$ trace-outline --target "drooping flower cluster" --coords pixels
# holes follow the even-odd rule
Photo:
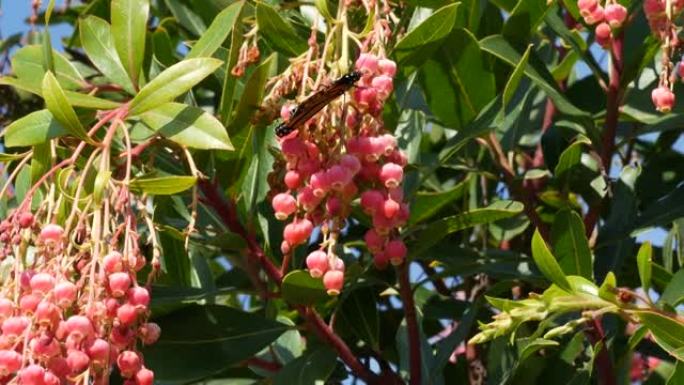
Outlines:
[[[3,265],[10,267],[11,272],[2,276],[0,294],[0,384],[19,383],[23,385],[106,384],[113,367],[117,368],[128,384],[152,385],[154,377],[153,372],[144,366],[143,358],[137,350],[137,341],[147,344],[153,343],[160,337],[160,327],[148,321],[150,296],[147,289],[137,285],[136,274],[146,263],[145,258],[136,252],[121,253],[113,249],[98,256],[92,244],[98,240],[91,239],[84,227],[67,235],[62,226],[55,224],[40,224],[33,214],[23,211],[11,215],[0,223]]]
[[[678,0],[671,1],[665,0],[645,0],[643,6],[644,12],[654,35],[658,37],[662,43],[662,50],[661,71],[658,86],[652,91],[651,98],[657,110],[664,113],[670,112],[675,104],[675,95],[672,90],[676,75],[672,63],[674,54],[680,44],[678,34],[678,27],[673,20],[677,20],[684,9],[684,1]],[[684,78],[684,61],[680,60],[678,67],[678,71],[680,78]],[[668,6],[672,7],[668,10]]]
[[[600,45],[605,48],[609,47],[614,36],[614,32],[622,27],[627,17],[627,10],[625,7],[613,0],[608,0],[604,6],[600,4],[600,0],[579,0],[578,5],[582,18],[587,25],[595,26],[595,32],[596,42]]]
[[[362,75],[349,103],[336,102],[298,131],[293,132],[280,142],[285,162],[282,178],[286,191],[275,194],[271,201],[277,219],[291,221],[285,226],[281,251],[285,254],[291,253],[295,247],[307,243],[315,227],[320,226],[324,237],[320,249],[310,253],[305,261],[312,277],[321,277],[329,295],[339,294],[344,282],[344,263],[337,255],[335,249],[340,232],[351,211],[352,202],[359,197],[363,211],[372,217],[373,228],[366,233],[365,238],[369,250],[373,255],[376,266],[383,268],[390,264],[402,264],[407,252],[406,247],[398,237],[397,231],[408,219],[408,206],[403,202],[402,181],[406,158],[397,147],[397,139],[392,135],[384,132],[381,117],[384,102],[392,91],[396,65],[393,61],[368,53],[362,53],[354,66]],[[282,119],[288,119],[292,109],[286,105],[281,110]]]

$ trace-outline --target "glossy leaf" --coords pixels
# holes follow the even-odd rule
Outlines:
[[[526,69],[532,47],[530,44],[522,56],[519,63],[517,63],[513,72],[508,80],[504,89],[503,96],[502,100],[504,109],[509,104],[519,86]]]
[[[78,118],[75,111],[69,103],[57,80],[52,73],[47,72],[43,80],[42,89],[42,94],[48,109],[59,123],[71,134],[85,141],[92,142],[83,126]]]
[[[66,90],[64,90],[65,97],[71,106],[93,109],[100,109],[104,110],[109,109],[113,109],[119,107],[120,103],[77,92]],[[4,77],[0,76],[0,85],[6,85],[11,86],[23,91],[29,92],[42,97],[41,84],[36,85],[30,82],[25,81],[25,79],[21,79],[10,77]]]
[[[532,239],[532,255],[535,263],[544,276],[563,290],[572,294],[573,289],[556,259],[549,249],[546,243],[540,234],[538,230],[536,230]]]
[[[308,48],[306,41],[298,36],[290,24],[272,7],[266,3],[262,2],[258,2],[256,6],[256,15],[259,31],[273,49],[287,56],[297,56]]]
[[[539,59],[533,60],[536,56],[531,52],[529,56],[529,62],[524,71],[525,75],[527,76],[551,98],[558,109],[565,114],[584,119],[588,119],[589,115],[572,104],[559,90],[554,79],[545,67],[539,63]],[[495,35],[484,38],[480,42],[481,48],[506,62],[511,65],[516,65],[521,61],[522,57],[501,35]]]
[[[551,230],[551,242],[553,246],[554,253],[558,259],[558,263],[566,275],[578,275],[588,279],[593,279],[593,266],[592,256],[588,241],[585,234],[585,228],[582,219],[576,212],[569,210],[563,210],[557,213]]]
[[[296,270],[289,273],[283,278],[282,291],[283,298],[289,303],[293,304],[310,305],[329,298],[327,294],[321,278],[312,278],[308,271]]]
[[[379,349],[379,333],[380,323],[378,310],[376,304],[377,298],[372,288],[362,287],[351,291],[343,299],[337,314],[341,322],[344,322],[361,340],[365,341],[375,350]]]
[[[654,339],[665,351],[679,360],[684,361],[684,324],[662,314],[650,311],[639,311],[635,313],[639,319],[651,332]]]
[[[178,103],[165,103],[140,115],[142,121],[154,131],[178,143],[191,148],[203,149],[234,150],[229,139],[224,126],[214,117],[200,108]]]
[[[659,302],[663,302],[668,304],[673,307],[675,307],[684,302],[684,269],[680,269],[671,279],[665,288],[665,289],[659,299]]]
[[[417,192],[411,206],[411,211],[409,221],[409,223],[418,223],[430,218],[436,214],[441,209],[463,196],[463,195],[467,190],[470,178],[467,178],[448,190],[437,192]]]
[[[277,338],[288,329],[286,325],[229,307],[213,305],[203,306],[192,305],[182,310],[155,320],[161,327],[164,332],[160,340],[144,350],[146,365],[155,369],[155,379],[160,382],[178,384],[196,381],[215,374],[239,362],[252,356]]]
[[[163,177],[143,178],[136,178],[130,181],[129,185],[132,191],[146,193],[152,195],[173,195],[189,189],[194,186],[196,182],[196,178],[192,176],[161,176]]]
[[[88,56],[98,70],[112,82],[121,86],[130,94],[135,94],[135,88],[125,68],[120,59],[114,44],[111,28],[107,22],[94,16],[88,16],[80,22],[79,27],[81,43]]]
[[[456,20],[457,13],[460,3],[453,3],[442,7],[399,40],[394,48],[393,55],[396,59],[399,66],[408,65],[417,67],[423,63],[440,46],[436,44],[448,35],[454,27]]]
[[[228,6],[216,16],[207,30],[192,47],[186,58],[205,57],[211,57],[217,49],[221,46],[233,29],[243,8],[244,2],[238,1]]]
[[[23,84],[36,89],[40,89],[45,72],[46,65],[42,46],[38,45],[28,45],[16,51],[13,55],[11,61],[14,74]],[[85,81],[82,76],[71,62],[59,52],[53,51],[52,55],[54,62],[54,72],[56,77],[64,89],[71,90],[83,87],[85,85]]]
[[[138,84],[144,56],[145,52],[145,48],[148,16],[150,7],[149,0],[112,0],[111,5],[111,30],[116,50],[122,63],[134,85]]]
[[[143,87],[130,103],[130,115],[137,115],[159,106],[164,103],[172,101],[177,97],[188,91],[194,86],[216,70],[223,63],[219,60],[210,58],[196,58],[184,60],[170,67],[165,70]]]
[[[637,255],[637,262],[639,274],[640,281],[644,291],[648,292],[651,285],[652,271],[652,255],[653,253],[651,243],[648,241],[642,243]]]
[[[411,256],[418,256],[440,241],[446,236],[454,232],[481,224],[489,223],[501,219],[511,217],[523,211],[523,204],[513,201],[498,201],[484,208],[477,209],[461,214],[444,218],[431,223],[416,235],[415,241],[412,241],[408,248]]]
[[[4,145],[10,147],[31,146],[43,143],[49,140],[70,133],[53,116],[47,109],[33,112],[15,121],[4,129]]]

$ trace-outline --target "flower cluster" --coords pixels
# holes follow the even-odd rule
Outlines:
[[[31,213],[25,211],[12,214],[0,224],[3,265],[11,266],[11,272],[2,277],[0,298],[0,384],[19,382],[23,385],[53,385],[82,383],[107,384],[112,369],[116,366],[127,384],[152,385],[154,378],[153,372],[144,366],[143,358],[136,348],[137,342],[152,344],[160,337],[159,325],[148,322],[150,296],[147,289],[136,284],[136,274],[146,263],[145,258],[137,253],[121,253],[113,250],[99,257],[85,231],[76,231],[68,237],[64,229],[58,224],[39,224]]]
[[[397,229],[407,222],[409,211],[405,203],[401,186],[406,158],[397,147],[396,137],[384,132],[381,117],[384,102],[392,91],[396,65],[393,61],[368,53],[362,53],[356,62],[355,69],[363,74],[355,89],[350,103],[330,106],[319,118],[315,118],[298,132],[294,132],[281,140],[281,149],[286,162],[282,178],[286,191],[273,195],[272,204],[277,219],[291,221],[285,226],[281,248],[283,254],[291,253],[294,247],[307,243],[315,226],[320,226],[324,237],[320,249],[310,253],[305,261],[312,277],[322,277],[329,295],[339,294],[344,282],[344,262],[336,254],[335,248],[343,224],[350,214],[352,201],[360,197],[362,209],[372,217],[373,227],[364,236],[369,250],[373,253],[375,264],[382,269],[389,264],[402,264],[407,252],[406,246],[397,236]],[[282,119],[288,119],[292,109],[286,105],[281,110]]]
[[[646,0],[643,5],[643,9],[652,31],[662,42],[662,51],[661,72],[658,86],[652,91],[651,98],[657,110],[664,113],[670,112],[675,104],[675,95],[672,90],[676,75],[673,70],[672,57],[679,45],[679,39],[677,31],[677,27],[673,21],[684,9],[684,1],[678,0],[673,1],[661,0]],[[684,62],[680,61],[678,68],[680,78],[684,78]],[[667,10],[668,5],[672,8]]]
[[[579,0],[578,5],[581,15],[586,24],[591,26],[596,25],[595,32],[596,42],[604,48],[608,48],[612,41],[614,35],[614,31],[622,27],[627,17],[627,9],[623,6],[613,0],[608,0],[604,7],[600,4],[599,0]]]

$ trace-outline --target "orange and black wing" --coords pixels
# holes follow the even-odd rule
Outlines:
[[[287,135],[301,126],[315,115],[327,105],[350,89],[361,77],[361,72],[353,71],[339,78],[328,87],[315,93],[302,102],[297,108],[292,117],[286,122],[280,123],[275,130],[277,136],[282,137]]]

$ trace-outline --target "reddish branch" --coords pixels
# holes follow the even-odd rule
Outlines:
[[[516,180],[516,174],[503,151],[499,142],[494,133],[490,133],[486,138],[485,142],[491,153],[494,161],[503,173],[505,181],[513,197],[524,204],[524,211],[533,224],[538,228],[540,233],[545,239],[549,240],[549,232],[547,224],[543,222],[536,210],[536,197],[531,189],[525,189],[523,185]]]
[[[258,242],[254,233],[247,230],[239,220],[234,203],[225,199],[220,193],[218,185],[207,180],[199,181],[199,186],[203,193],[205,203],[213,208],[230,231],[240,236],[246,242],[249,256],[257,260],[270,279],[280,288],[282,282],[282,273],[265,254]],[[360,378],[370,384],[380,383],[379,377],[363,366],[345,342],[337,336],[334,332],[313,309],[297,305],[296,309],[320,338],[334,348],[342,361]]]
[[[595,347],[598,342],[604,342],[600,348],[595,354],[597,354],[596,359],[596,363],[600,379],[601,385],[617,385],[613,364],[606,345],[605,344],[605,334],[600,319],[594,319],[592,323],[592,327],[586,332],[591,342]]]
[[[609,72],[609,82],[607,94],[607,105],[605,122],[605,126],[602,139],[602,146],[600,154],[603,169],[606,175],[610,175],[610,169],[611,163],[615,149],[615,143],[622,93],[620,87],[621,77],[623,70],[623,55],[624,35],[621,31],[612,41],[611,50],[611,56]],[[599,203],[591,207],[584,220],[587,236],[590,236],[599,218],[602,204]]]
[[[402,300],[407,326],[409,349],[410,385],[421,385],[422,369],[421,344],[416,314],[415,305],[409,279],[409,262],[405,262],[398,269],[399,274],[400,296]]]

